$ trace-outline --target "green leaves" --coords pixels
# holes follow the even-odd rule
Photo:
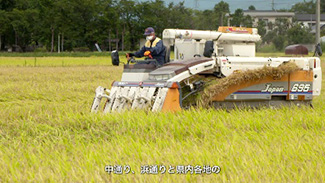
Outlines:
[[[297,3],[292,6],[291,11],[298,13],[305,14],[315,14],[316,8],[316,3],[313,1],[306,1],[298,3]]]
[[[308,28],[304,26],[300,23],[296,23],[289,29],[288,30],[287,34],[288,42],[289,44],[293,44],[312,43],[314,42],[314,38],[312,34],[310,32],[310,28]]]
[[[217,25],[222,26],[226,23],[225,19],[225,15],[228,13],[230,13],[229,6],[229,4],[227,2],[221,1],[219,3],[214,6],[214,10],[219,20],[218,22],[219,24]]]
[[[271,25],[272,29],[271,31],[267,32],[265,36],[263,38],[263,42],[266,43],[273,43],[275,47],[278,51],[282,51],[285,46],[293,44],[301,44],[312,43],[314,39],[312,34],[310,33],[310,29],[304,26],[300,23],[296,22],[290,23],[287,19],[283,19],[277,18],[279,19],[276,19],[275,23]],[[263,23],[259,23],[259,32],[261,28],[263,24]]]
[[[157,35],[161,36],[162,31],[166,28],[195,29],[206,29],[215,30],[226,21],[225,13],[229,13],[229,4],[221,0],[212,10],[199,11],[186,7],[184,1],[177,4],[173,3],[166,5],[163,0],[147,1],[121,0],[32,0],[28,1],[18,0],[14,1],[0,1],[0,23],[1,27],[0,34],[7,39],[2,40],[4,44],[11,46],[16,44],[23,48],[23,49],[31,44],[44,45],[48,51],[56,51],[57,47],[57,38],[59,34],[63,37],[64,49],[70,51],[77,47],[87,47],[91,49],[96,41],[101,46],[103,50],[109,50],[109,39],[119,40],[118,45],[113,44],[112,47],[118,46],[119,49],[130,50],[138,49],[138,45],[139,39],[143,38],[143,32],[145,28],[150,26],[155,28]]]
[[[195,10],[187,7],[184,2],[167,4],[162,0],[146,1],[124,0],[31,0],[27,1],[23,0],[8,1],[0,0],[0,31],[2,47],[17,45],[25,51],[27,47],[39,45],[49,50],[56,51],[59,34],[65,51],[71,51],[75,48],[86,47],[91,50],[95,49],[93,44],[97,43],[101,46],[102,50],[107,51],[111,48],[116,48],[126,50],[134,50],[138,49],[139,41],[143,36],[143,32],[146,27],[154,27],[159,38],[163,30],[167,28],[211,30],[217,30],[219,26],[226,25],[228,21],[229,5],[226,1],[221,1],[212,8],[207,10]],[[259,32],[263,37],[264,42],[273,42],[273,39],[278,39],[279,45],[282,39],[274,38],[274,35],[286,35],[291,25],[285,20],[278,20],[275,24],[259,21],[258,26]],[[237,9],[231,16],[230,25],[237,26],[252,27],[252,18],[249,16],[244,16],[243,9]],[[311,39],[308,30],[302,29],[300,31],[297,25],[287,37],[286,41],[295,43],[299,40],[306,42]],[[307,9],[313,7],[314,3],[307,2],[296,4],[293,9],[301,5]],[[273,31],[267,33],[265,27]],[[109,42],[110,39],[118,42]],[[253,5],[249,9],[254,9]],[[298,38],[293,35],[298,34]]]
[[[231,15],[231,18],[230,23],[232,26],[241,27],[241,26],[246,27],[252,27],[252,19],[249,15],[245,16],[242,9],[238,9],[236,10],[235,10],[234,14]]]

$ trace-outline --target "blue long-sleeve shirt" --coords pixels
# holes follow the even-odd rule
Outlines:
[[[147,41],[143,47],[137,52],[134,53],[135,57],[141,58],[139,57],[144,57],[144,53],[147,51],[150,51],[153,58],[154,59],[156,59],[159,64],[159,65],[163,65],[165,61],[165,57],[166,51],[164,44],[163,46],[163,41],[159,38],[156,37],[153,41]]]

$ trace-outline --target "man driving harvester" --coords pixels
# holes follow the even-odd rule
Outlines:
[[[134,56],[138,58],[144,57],[144,56],[148,58],[157,60],[157,61],[159,65],[163,65],[165,62],[165,58],[166,50],[164,44],[163,46],[163,41],[159,38],[155,36],[155,32],[153,28],[151,27],[149,27],[145,29],[145,31],[144,35],[146,36],[146,40],[147,40],[144,46],[138,51],[134,53],[126,53],[127,57],[131,57]]]

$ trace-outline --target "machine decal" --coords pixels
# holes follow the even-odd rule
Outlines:
[[[246,91],[247,90],[243,91],[239,91],[232,93],[235,94],[271,94],[268,92],[264,92],[256,90],[252,90]],[[285,95],[289,92],[287,91],[283,91],[281,92],[272,92],[275,94],[283,94]]]
[[[245,90],[239,90],[233,93],[234,94],[272,94],[283,95],[287,95],[289,91],[282,86],[273,86],[271,85],[273,84],[269,83],[267,84],[266,84],[264,89],[262,90],[251,89]],[[303,83],[295,83],[291,88],[290,93],[293,94],[306,94],[304,95],[312,94],[313,92],[311,89],[311,84]]]
[[[296,83],[297,84],[294,84],[291,90],[291,92],[300,92],[298,93],[302,92],[304,93],[309,92],[309,91],[311,87],[311,85],[309,84],[303,84],[305,83],[300,84]]]
[[[284,92],[284,87],[272,86],[272,84],[266,84],[266,88],[263,90],[260,91],[263,92],[267,92],[273,94],[271,93],[277,92],[275,93],[282,92],[280,93]]]
[[[179,57],[182,61],[184,58],[184,54],[183,53],[179,53]]]

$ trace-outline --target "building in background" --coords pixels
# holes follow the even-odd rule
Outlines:
[[[276,19],[280,18],[287,19],[290,21],[288,22],[292,22],[295,16],[295,13],[293,12],[279,12],[271,10],[244,10],[243,12],[245,16],[249,15],[252,19],[253,23],[253,27],[257,27],[258,23],[258,21],[264,21],[266,24],[266,30],[268,31],[272,29],[272,27],[271,25],[275,23]]]
[[[314,14],[296,14],[295,16],[295,20],[298,22],[302,23],[305,26],[311,28],[311,33],[316,33],[316,15]],[[325,28],[325,14],[321,14],[320,19],[320,26],[321,30],[324,30]]]

